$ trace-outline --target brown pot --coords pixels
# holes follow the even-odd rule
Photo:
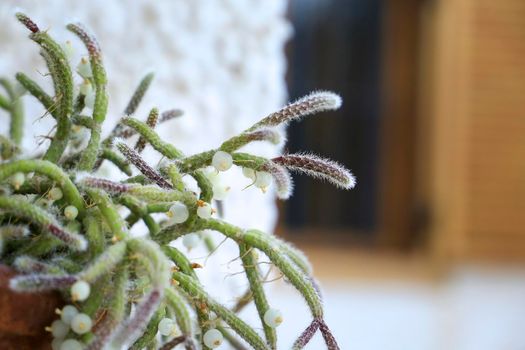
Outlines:
[[[55,292],[25,293],[20,293],[14,292],[9,289],[9,280],[16,275],[15,271],[8,267],[0,264],[0,349],[5,350],[30,350],[51,349],[50,345],[52,338],[49,332],[45,331],[45,327],[49,326],[57,317],[54,310],[63,304],[59,294]]]

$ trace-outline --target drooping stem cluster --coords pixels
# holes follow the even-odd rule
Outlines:
[[[19,291],[63,290],[73,304],[58,310],[60,317],[50,327],[57,345],[64,349],[83,348],[93,349],[129,347],[133,349],[152,348],[169,349],[182,345],[187,349],[216,348],[225,338],[235,348],[273,349],[277,347],[277,327],[283,320],[283,314],[271,306],[272,302],[266,295],[257,252],[263,253],[304,298],[312,316],[312,322],[293,345],[296,350],[304,347],[317,330],[321,332],[329,349],[339,348],[323,318],[322,300],[310,266],[304,254],[290,244],[259,230],[241,228],[214,217],[214,205],[226,198],[229,188],[216,179],[219,172],[227,171],[233,166],[242,167],[243,174],[264,192],[274,183],[279,198],[286,199],[292,194],[291,170],[326,180],[344,189],[352,188],[356,181],[350,172],[335,162],[306,154],[289,154],[270,159],[239,151],[250,142],[281,143],[281,136],[276,127],[310,114],[337,108],[342,104],[339,96],[330,92],[315,92],[279,110],[213,149],[189,156],[156,134],[155,127],[183,114],[178,110],[160,111],[154,107],[144,122],[132,116],[154,78],[150,73],[141,81],[125,110],[125,115],[105,140],[101,136],[107,110],[106,77],[100,47],[95,38],[80,24],[71,24],[66,27],[81,40],[87,51],[88,59],[82,59],[76,69],[83,81],[79,89],[75,86],[67,48],[59,44],[24,14],[18,13],[17,19],[31,31],[29,38],[38,44],[53,83],[54,94],[50,94],[22,72],[16,74],[17,84],[41,103],[56,122],[56,129],[45,153],[40,158],[26,158],[20,148],[23,132],[22,90],[3,78],[0,82],[7,94],[0,94],[0,107],[10,115],[10,136],[0,136],[0,259],[21,273],[10,281],[11,289]],[[250,289],[240,306],[230,309],[212,297],[200,282],[194,270],[200,267],[170,243],[180,238],[188,249],[194,247],[207,230],[216,231],[236,243]],[[104,160],[114,163],[128,178],[117,182],[96,175]],[[236,314],[251,299],[254,303],[263,327],[248,324]],[[142,150],[149,145],[167,160],[158,166],[152,166],[141,157]],[[142,220],[149,231],[139,239],[131,235],[130,229]],[[193,177],[199,188],[197,194],[186,187],[185,177]],[[126,140],[136,134],[139,138],[133,147]],[[210,251],[216,248],[208,236],[205,240]],[[86,130],[86,142],[81,142],[81,130]],[[165,220],[155,219],[157,213],[165,213]],[[129,214],[124,218],[121,207],[127,208]],[[195,314],[198,330],[192,319]]]

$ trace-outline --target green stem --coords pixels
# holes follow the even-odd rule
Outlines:
[[[208,229],[217,231],[240,244],[246,244],[251,247],[257,248],[266,254],[275,266],[279,268],[292,284],[301,294],[305,299],[314,317],[322,318],[323,314],[322,301],[309,275],[304,273],[286,254],[287,250],[282,248],[281,244],[269,235],[257,230],[251,230],[245,231],[224,221],[213,219],[204,220],[200,219],[196,219],[191,225],[185,226],[177,225],[163,229],[154,239],[165,244],[189,233]]]
[[[106,147],[103,147],[100,157],[101,158],[109,161],[114,164],[117,168],[127,175],[129,176],[133,175],[129,164],[127,160],[118,153],[111,149]]]
[[[134,118],[128,117],[121,120],[123,124],[130,127],[135,130],[157,151],[169,159],[174,159],[181,158],[184,154],[171,144],[166,142],[162,140],[158,134],[145,123]]]
[[[21,85],[34,97],[38,100],[53,117],[57,119],[58,115],[57,115],[55,107],[55,103],[52,97],[47,94],[36,82],[23,73],[20,72],[16,74],[16,78]]]
[[[10,98],[8,109],[11,115],[10,128],[10,136],[12,141],[19,147],[23,139],[24,119],[24,114],[22,101],[21,96],[17,96],[13,87],[11,83],[5,79],[0,79],[0,83],[6,90]]]
[[[106,91],[107,78],[105,70],[103,65],[101,52],[96,41],[82,26],[75,24],[70,24],[66,27],[81,39],[88,50],[93,77],[95,92],[95,99],[92,117],[96,127],[91,128],[91,136],[87,146],[82,155],[78,165],[79,170],[89,171],[93,169],[97,160],[101,137],[101,126],[106,117],[108,104],[108,99]]]
[[[227,308],[217,302],[209,296],[193,278],[181,272],[173,272],[173,278],[179,282],[181,288],[193,299],[198,302],[200,301],[205,303],[209,309],[217,314],[217,316],[224,320],[236,333],[255,349],[260,350],[265,350],[269,349],[263,339],[247,324]]]
[[[57,128],[50,145],[45,154],[44,159],[54,162],[58,162],[66,147],[69,139],[70,127],[71,124],[70,119],[73,109],[73,90],[74,92],[72,72],[66,56],[60,45],[53,40],[46,32],[39,31],[35,33],[30,34],[30,38],[41,46],[47,58],[46,60],[50,68],[50,72],[54,82],[57,105]]]
[[[65,200],[70,204],[75,206],[79,212],[79,218],[83,217],[85,209],[84,202],[77,188],[62,169],[50,161],[42,160],[19,160],[6,163],[0,165],[0,182],[6,179],[17,172],[28,173],[33,172],[44,175],[56,182],[63,192]]]
[[[277,337],[275,329],[267,325],[264,321],[264,315],[270,309],[260,278],[260,274],[257,265],[257,259],[253,251],[245,244],[239,244],[239,252],[250,287],[259,317],[263,326],[267,342],[272,349],[276,349]]]
[[[177,292],[170,287],[165,289],[165,294],[166,302],[170,308],[174,313],[181,332],[189,337],[192,337],[191,318],[185,303],[183,299],[178,292]]]
[[[161,306],[157,310],[149,322],[144,332],[140,338],[135,341],[133,345],[128,349],[133,350],[140,350],[145,348],[152,343],[156,341],[156,335],[158,332],[158,325],[163,318],[165,317],[166,313],[165,307]]]
[[[97,189],[87,189],[86,192],[91,197],[95,204],[99,209],[107,224],[109,226],[115,240],[120,240],[125,239],[128,235],[127,225],[124,219],[121,217],[107,193]]]
[[[128,195],[123,195],[119,197],[119,201],[131,211],[135,215],[141,218],[144,222],[150,231],[150,235],[154,235],[160,231],[160,228],[158,224],[149,214],[146,205],[136,198],[132,196]]]

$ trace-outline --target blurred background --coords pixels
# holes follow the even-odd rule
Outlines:
[[[295,33],[287,48],[289,64],[287,79],[291,99],[314,89],[329,89],[342,93],[344,108],[288,127],[288,151],[309,150],[339,160],[355,172],[359,184],[353,191],[344,192],[304,177],[296,177],[296,190],[292,199],[282,206],[278,234],[294,242],[307,252],[325,289],[328,320],[342,339],[344,349],[525,349],[525,337],[519,325],[525,322],[525,69],[525,0],[335,0],[325,1],[291,0],[288,11]]]

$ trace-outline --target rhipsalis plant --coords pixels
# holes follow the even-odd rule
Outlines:
[[[101,137],[107,110],[106,76],[101,50],[95,38],[80,24],[68,24],[67,29],[76,35],[86,48],[87,56],[74,69],[69,65],[71,44],[61,45],[23,13],[15,16],[30,31],[29,38],[39,46],[53,84],[53,94],[46,91],[24,73],[16,73],[16,80],[0,80],[5,91],[0,94],[0,106],[10,117],[10,136],[0,136],[0,253],[2,263],[12,266],[20,273],[10,281],[10,288],[19,292],[61,290],[67,305],[57,311],[57,319],[48,327],[54,338],[54,349],[130,349],[215,348],[227,340],[233,348],[276,349],[277,328],[288,317],[272,306],[263,286],[264,279],[258,266],[258,251],[265,255],[305,300],[312,316],[312,322],[293,344],[294,349],[302,349],[317,331],[321,332],[329,350],[339,348],[324,320],[322,299],[310,266],[304,255],[290,244],[260,230],[240,228],[218,218],[213,207],[228,194],[228,187],[216,182],[216,174],[238,165],[254,186],[265,190],[273,184],[279,198],[286,199],[292,194],[292,182],[289,171],[296,171],[328,181],[343,189],[351,189],[355,184],[352,174],[337,163],[309,154],[286,154],[270,159],[239,151],[250,142],[279,143],[281,136],[276,127],[311,114],[339,108],[341,98],[332,92],[315,92],[286,106],[209,151],[188,156],[172,144],[162,140],[154,130],[156,126],[182,114],[177,109],[161,112],[153,108],[144,122],[132,116],[154,77],[151,73],[141,81],[124,112],[124,116],[106,139]],[[199,244],[202,230],[215,230],[237,244],[249,287],[241,304],[231,309],[214,299],[200,283],[194,270],[198,265],[169,243],[181,239],[188,248]],[[50,118],[55,118],[56,127],[46,151],[35,158],[26,157],[21,149],[24,117],[21,97],[27,92],[43,104]],[[124,181],[117,182],[97,176],[97,170],[104,161],[113,163],[129,177]],[[237,315],[242,306],[252,301],[256,305],[261,325],[249,325]],[[162,155],[166,160],[158,165],[148,164],[140,155],[147,144]],[[142,220],[149,232],[139,238],[130,234],[130,228]],[[194,178],[200,190],[196,192],[189,190],[183,180],[186,176]],[[139,139],[133,146],[128,140],[136,133]],[[83,79],[79,87],[75,83],[75,73]],[[206,243],[209,249],[216,249],[209,239]],[[165,213],[164,219],[159,220],[155,213]],[[86,135],[88,142],[82,142],[81,135]],[[122,208],[128,208],[125,217]]]

